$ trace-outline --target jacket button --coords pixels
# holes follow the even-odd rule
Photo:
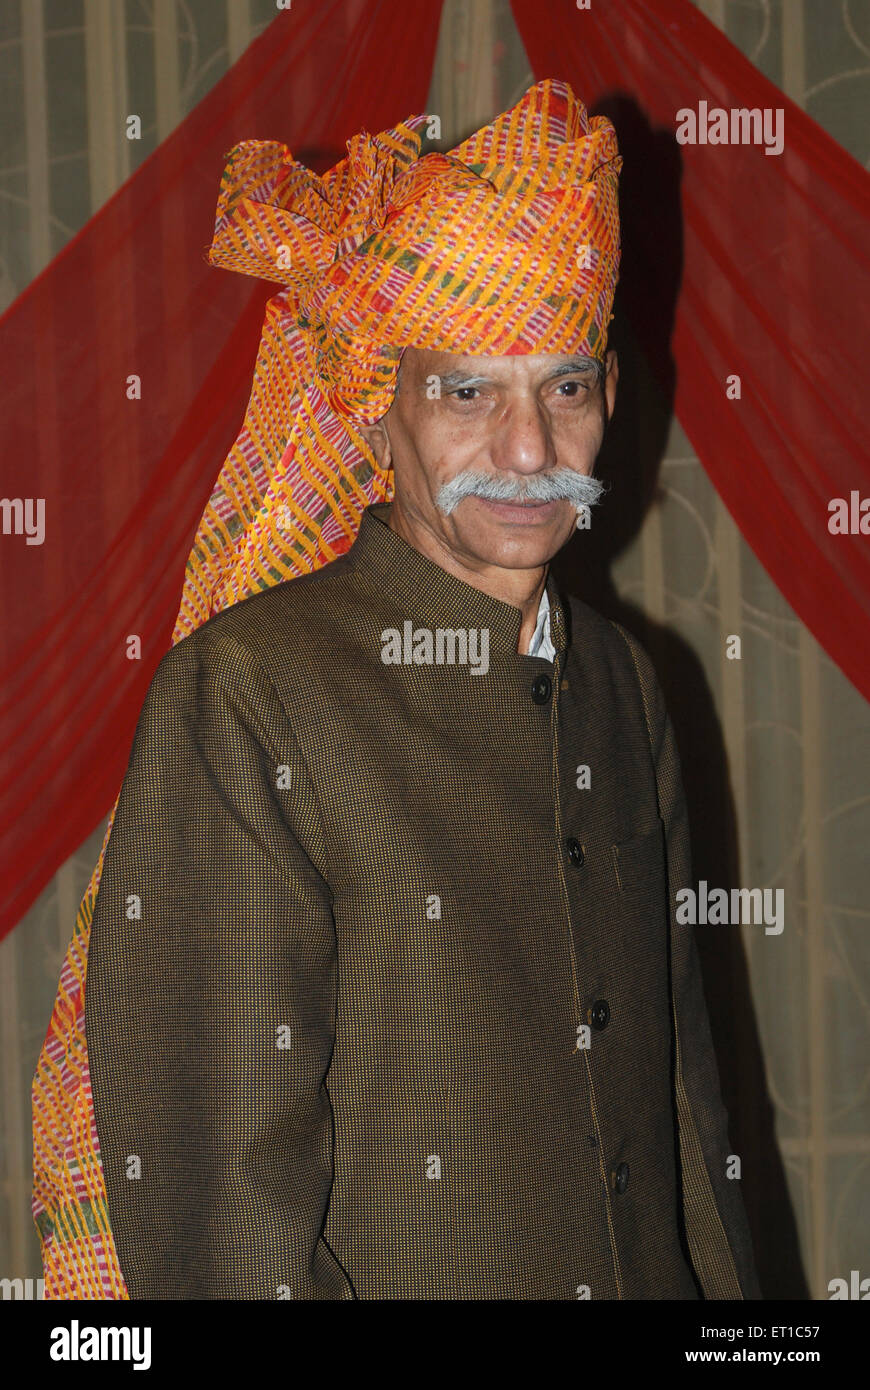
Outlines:
[[[585,857],[583,847],[575,837],[569,837],[566,841],[567,853],[572,864],[578,867],[583,865]]]
[[[552,691],[552,683],[550,677],[542,673],[536,677],[532,684],[531,689],[532,698],[535,703],[541,705],[546,704],[550,699]]]
[[[610,1019],[610,1008],[607,1000],[597,1000],[590,1009],[588,1015],[591,1026],[600,1031],[606,1027]]]
[[[629,1179],[629,1166],[626,1162],[621,1162],[612,1173],[612,1181],[614,1189],[617,1194],[621,1194],[625,1192],[627,1188]]]

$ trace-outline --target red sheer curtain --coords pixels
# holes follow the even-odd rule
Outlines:
[[[275,288],[214,269],[203,258],[210,243],[225,153],[241,138],[279,139],[321,172],[344,154],[344,141],[361,128],[378,131],[427,106],[441,3],[415,8],[413,24],[405,8],[388,0],[295,0],[0,319],[0,455],[3,497],[21,503],[21,524],[31,523],[32,542],[39,542],[39,501],[45,503],[42,543],[29,543],[24,531],[0,538],[0,936],[17,922],[58,867],[109,811],[123,776],[139,710],[154,670],[168,647],[196,525],[227,452],[243,422],[266,300]],[[128,639],[140,638],[142,659],[129,660]]]
[[[623,302],[653,368],[674,366],[675,410],[700,459],[747,541],[800,618],[864,696],[870,699],[870,537],[829,532],[831,499],[870,498],[866,408],[870,287],[870,181],[863,168],[764,76],[687,0],[607,0],[580,11],[572,0],[512,0],[513,11],[537,78],[562,77],[591,108],[611,114],[625,152]],[[782,110],[783,152],[766,154],[764,144],[676,143],[677,112],[701,108]],[[673,320],[669,349],[674,362],[662,361],[662,328]],[[726,381],[740,377],[740,399],[728,399]],[[775,148],[776,116],[771,116],[769,144]]]

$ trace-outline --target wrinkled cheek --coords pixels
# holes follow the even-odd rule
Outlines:
[[[592,472],[595,460],[603,442],[604,430],[600,403],[595,408],[594,417],[585,413],[583,418],[570,423],[566,422],[553,430],[553,438],[558,464],[569,467],[588,474]]]

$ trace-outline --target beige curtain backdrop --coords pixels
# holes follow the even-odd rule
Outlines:
[[[653,654],[678,728],[692,818],[696,876],[714,885],[784,889],[786,929],[777,937],[752,926],[699,928],[699,940],[725,1094],[766,1297],[827,1298],[829,1280],[856,1269],[870,1277],[870,1063],[867,1044],[870,989],[866,847],[870,838],[870,711],[795,616],[745,544],[637,354],[625,325],[614,325],[622,366],[619,404],[604,467],[614,486],[608,504],[629,520],[593,565],[576,545],[559,563],[567,583],[631,625]],[[0,308],[11,302],[224,72],[276,13],[273,0],[0,0]],[[81,894],[99,853],[103,824],[65,865],[0,949],[0,1278],[38,1278],[42,1270],[30,1212],[30,1083]],[[699,0],[700,7],[750,59],[865,165],[870,155],[870,0]],[[445,149],[518,99],[533,79],[506,0],[447,0],[428,110],[441,116]],[[128,112],[141,114],[145,138],[132,145],[122,135]],[[742,659],[726,659],[726,638],[742,637]],[[419,0],[404,0],[409,25]]]

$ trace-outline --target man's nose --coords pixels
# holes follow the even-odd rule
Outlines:
[[[531,474],[553,467],[555,463],[555,452],[546,413],[535,400],[517,399],[509,403],[499,424],[492,451],[493,462],[499,469],[522,474]]]

